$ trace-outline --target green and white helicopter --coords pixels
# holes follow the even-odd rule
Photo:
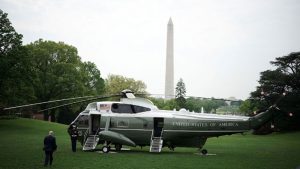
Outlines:
[[[108,154],[111,145],[115,145],[117,151],[121,150],[122,145],[131,146],[150,146],[149,152],[161,152],[162,147],[167,146],[172,150],[176,147],[198,147],[202,154],[207,154],[207,150],[202,148],[208,138],[239,133],[243,133],[253,129],[257,129],[271,120],[273,116],[269,109],[276,108],[275,104],[268,109],[252,117],[231,115],[224,115],[190,112],[183,109],[178,111],[160,110],[150,101],[144,98],[135,97],[133,93],[127,89],[121,92],[123,96],[119,102],[111,101],[95,102],[88,104],[85,110],[78,115],[78,117],[69,125],[76,125],[79,132],[79,141],[83,144],[83,151],[94,150],[98,144],[103,144],[102,151]]]
[[[253,129],[257,129],[269,122],[274,117],[271,108],[277,108],[276,103],[264,111],[258,113],[253,117],[230,115],[224,115],[190,112],[183,109],[178,111],[160,110],[149,100],[145,98],[137,97],[129,90],[125,90],[119,95],[115,95],[95,97],[80,97],[72,99],[84,98],[88,101],[108,98],[114,96],[121,96],[120,101],[105,101],[89,103],[84,111],[83,110],[69,126],[76,125],[78,132],[78,141],[81,142],[83,151],[91,151],[95,150],[98,144],[103,144],[102,149],[103,153],[108,153],[111,149],[111,145],[115,146],[116,151],[120,151],[123,145],[130,146],[150,146],[149,151],[159,153],[165,145],[172,150],[176,147],[198,147],[202,154],[207,154],[207,150],[202,148],[208,138],[239,133],[243,133]],[[71,99],[64,99],[7,108],[3,110],[7,110],[56,102],[69,100]],[[68,104],[64,104],[46,109],[47,110],[65,106],[82,102],[83,101],[77,101]]]

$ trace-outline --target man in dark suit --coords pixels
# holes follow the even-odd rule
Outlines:
[[[72,125],[69,129],[69,133],[71,138],[72,150],[74,152],[76,152],[76,146],[78,134],[77,126],[76,125]]]
[[[44,166],[47,166],[49,162],[50,166],[51,166],[53,161],[53,153],[57,148],[56,141],[56,137],[55,139],[53,131],[49,131],[49,135],[44,138],[44,146],[43,150],[45,151],[45,159]]]

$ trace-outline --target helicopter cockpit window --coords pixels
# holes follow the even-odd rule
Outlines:
[[[88,123],[89,123],[88,119],[88,115],[82,115],[76,120],[77,126],[78,127],[88,127]]]
[[[139,113],[141,112],[150,111],[150,108],[148,108],[140,106],[127,104],[122,104],[116,103],[112,105],[111,111],[115,113]]]
[[[95,101],[94,103],[87,104],[89,105],[86,107],[86,110],[96,110],[97,104]]]

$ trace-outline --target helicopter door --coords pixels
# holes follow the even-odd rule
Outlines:
[[[100,127],[101,115],[96,114],[92,114],[91,117],[91,124],[90,133],[94,135],[95,134],[100,131]]]
[[[154,137],[161,137],[162,132],[164,125],[164,118],[154,118]]]

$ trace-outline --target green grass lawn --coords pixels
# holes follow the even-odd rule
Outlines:
[[[226,136],[208,139],[205,147],[209,152],[216,155],[205,156],[197,155],[197,148],[176,148],[174,152],[166,148],[163,149],[162,153],[158,154],[149,153],[149,147],[139,148],[132,148],[131,151],[123,151],[119,153],[113,153],[105,154],[94,152],[82,152],[80,144],[76,153],[71,152],[71,147],[66,125],[35,120],[23,119],[16,119],[14,120],[0,120],[0,169],[26,169],[43,168],[44,152],[42,151],[43,143],[43,139],[49,130],[53,130],[57,139],[58,149],[54,154],[54,163],[52,168],[63,169],[113,169],[117,168],[128,169],[137,169],[188,168],[192,169],[201,168],[205,168],[212,169],[216,168],[223,169],[242,169],[246,168],[257,169],[295,169],[300,166],[300,132],[286,133],[276,133],[264,136],[256,136],[251,134]]]

